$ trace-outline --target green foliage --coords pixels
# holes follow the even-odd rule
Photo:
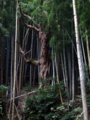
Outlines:
[[[47,21],[47,16],[48,12],[44,9],[43,10],[44,6],[42,5],[44,5],[41,1],[35,0],[31,1],[27,1],[27,3],[25,2],[20,2],[21,7],[22,5],[22,10],[25,11],[23,12],[29,15],[33,18],[35,18],[33,19],[37,22],[35,23],[41,23],[42,24],[42,28],[46,28],[45,27],[48,22]]]
[[[88,32],[87,33],[89,37],[90,34],[90,24],[89,26],[90,22],[90,16],[89,18],[90,14],[90,11],[89,13],[90,9],[90,2],[87,0],[81,1],[83,0],[78,0],[77,3],[78,12],[79,16],[79,24],[80,30],[81,28],[83,30],[82,35],[85,37],[86,34],[85,31],[86,28]]]
[[[5,115],[6,116],[5,114],[6,110],[5,112],[6,104],[6,92],[9,88],[9,87],[2,85],[0,85],[0,120],[6,120],[6,119]]]
[[[60,101],[59,90],[59,86],[57,85],[53,86],[50,86],[44,89],[37,90],[36,94],[32,97],[28,97],[26,101],[26,106],[24,110],[24,111],[21,112],[23,116],[25,119],[26,120],[43,120],[41,119],[46,120],[70,120],[70,119],[74,120],[77,116],[78,115],[80,114],[82,109],[80,108],[75,108],[74,110],[71,104],[70,106],[71,102],[69,103],[63,103],[63,105],[61,105]],[[69,108],[70,107],[72,108]]]
[[[7,118],[5,117],[0,117],[0,120],[7,120]]]
[[[0,97],[1,95],[5,95],[5,94],[8,89],[9,88],[3,85],[0,85]]]
[[[2,107],[1,102],[3,101],[0,101],[0,115],[3,115],[2,111]]]
[[[31,89],[30,85],[23,88],[26,92],[29,92]]]
[[[59,102],[60,104],[58,89],[58,85],[57,87],[55,86],[53,87],[48,87],[47,89],[39,90],[37,91],[37,95],[36,95],[31,98],[27,98],[25,111],[24,112],[29,115],[29,119],[28,117],[27,120],[42,120],[43,118],[47,120],[50,120],[52,115],[53,115],[52,111],[50,114],[48,114],[50,110],[51,112],[50,108],[53,106],[56,106]]]
[[[9,36],[9,32],[6,28],[0,27],[0,35],[7,36]]]
[[[64,48],[67,44],[70,45],[67,43],[70,43],[69,40],[70,42],[69,37],[67,40],[67,35],[64,30],[64,33],[63,30],[68,24],[71,24],[72,18],[73,17],[72,8],[70,5],[70,1],[63,1],[47,0],[42,1],[44,0],[37,1],[39,0],[33,0],[27,1],[27,2],[23,0],[21,3],[20,1],[20,3],[22,7],[23,12],[31,16],[36,22],[36,23],[40,23],[42,26],[43,31],[45,32],[49,32],[51,35],[50,44],[51,48],[52,46],[56,52],[62,50],[62,47],[60,46],[64,46]]]
[[[14,29],[15,21],[15,15],[14,17],[15,13],[15,1],[11,2],[10,0],[3,0],[5,1],[1,0],[0,9],[0,36],[9,36],[10,31],[14,30],[13,27]]]

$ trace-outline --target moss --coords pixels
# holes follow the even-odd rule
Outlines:
[[[37,61],[36,60],[29,58],[27,59],[33,63]]]

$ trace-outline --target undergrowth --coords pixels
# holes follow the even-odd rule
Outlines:
[[[3,85],[0,85],[0,120],[7,120],[6,117],[6,100],[7,102],[6,97],[6,92],[8,89],[9,88]]]
[[[37,91],[37,95],[36,93],[32,98],[28,97],[26,101],[26,106],[24,110],[24,111],[21,112],[22,116],[23,116],[23,120],[75,120],[77,117],[82,119],[80,114],[82,113],[82,109],[79,107],[75,108],[74,105],[75,105],[74,102],[71,101],[67,103],[68,102],[64,102],[62,105],[60,101],[59,86],[57,85],[54,86],[51,86],[44,89],[41,89]]]

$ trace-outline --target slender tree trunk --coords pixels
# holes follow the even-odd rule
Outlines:
[[[10,70],[10,99],[12,99],[13,95],[12,97],[13,93],[13,70],[14,56],[14,33],[11,33],[11,57]],[[10,101],[10,106],[9,107],[8,114],[9,116],[8,117],[10,118],[10,115],[12,107],[12,101]]]
[[[68,100],[69,102],[69,98],[70,98],[68,93],[69,93],[68,80],[68,75],[67,71],[68,73],[67,68],[67,63],[65,51],[65,47],[63,50],[63,58],[64,62],[63,60],[64,65],[64,69],[65,81],[66,87],[66,91],[68,95]]]
[[[82,36],[81,39],[81,48],[82,50],[83,62],[85,66],[87,65],[86,61],[86,57],[85,52],[84,45],[83,41],[84,43]]]
[[[10,49],[10,38],[7,38],[6,42],[7,40],[7,47],[6,60],[6,85],[8,85],[9,77],[9,69],[10,71],[9,65],[9,61]]]
[[[86,34],[86,43],[87,52],[88,62],[89,72],[90,74],[90,51],[89,44],[88,35]],[[86,28],[86,32],[87,33],[87,29]]]
[[[72,64],[70,54],[71,52],[69,48],[67,48],[67,54],[68,66],[67,64],[68,68],[68,80],[69,86],[68,84],[69,88],[70,97],[71,99],[71,90],[72,90],[71,88],[72,84],[71,86],[72,80],[71,82],[72,78],[71,80],[72,73],[71,68],[71,62]]]
[[[63,56],[61,52],[61,64],[63,76],[64,84],[64,85],[66,89],[66,85],[65,76],[65,72],[64,67]]]
[[[55,60],[56,72],[56,78],[57,76],[56,80],[57,78],[57,83],[59,86],[59,91],[61,104],[63,104],[62,94],[60,88],[60,83],[59,78],[58,67],[58,63],[57,52],[55,55]]]
[[[52,60],[52,64],[53,76],[52,86],[55,85],[55,60]],[[53,48],[52,47],[52,57],[54,54]]]
[[[1,45],[0,48],[0,84],[3,84],[3,55],[2,57],[3,50]],[[3,39],[0,35],[0,41],[2,44],[2,39]]]
[[[74,77],[75,79],[74,75],[75,77],[74,72],[74,53],[73,44],[72,47],[72,79],[71,77],[72,81],[72,99],[74,102],[75,94],[75,82]]]
[[[14,34],[12,32],[11,39],[11,63],[10,68],[11,66],[10,71],[11,69],[10,74],[10,81],[11,85],[10,88],[11,86],[10,91],[10,98],[12,98],[12,94],[13,84],[13,66],[14,58],[13,60],[14,56]]]
[[[31,44],[31,57],[32,59],[33,51],[33,44],[34,40],[33,42],[34,38],[33,39],[34,35],[34,31],[32,29],[32,33]],[[33,77],[32,76],[33,70],[32,72],[33,66],[30,66],[30,85],[31,87]]]
[[[82,56],[81,45],[79,37],[79,32],[78,25],[77,14],[76,5],[76,1],[74,0],[72,0],[73,6],[74,21],[75,27],[76,42],[77,49],[77,53],[78,61],[79,70],[80,80],[81,90],[82,100],[83,108],[84,120],[88,120],[88,110],[86,97],[85,82],[85,78],[84,67],[83,60]]]
[[[16,0],[16,23],[15,36],[15,45],[14,58],[14,75],[13,88],[13,95],[12,108],[12,116],[11,120],[14,120],[14,106],[15,102],[14,104],[15,98],[15,85],[17,78],[17,46],[18,32],[18,12],[17,14],[18,10],[17,12],[18,8],[18,0]]]
[[[19,66],[21,66],[19,67],[19,94],[20,94],[20,90],[23,84],[22,84],[23,83],[23,70],[24,70],[24,63],[23,63],[24,61],[23,61],[23,58],[21,56],[19,56],[20,65]],[[26,33],[25,33],[25,36],[23,35],[23,43],[22,43],[22,46],[24,48],[25,41],[27,41],[28,33],[29,33],[29,29],[27,29]],[[23,33],[24,34],[24,33]]]
[[[40,59],[40,42],[37,37],[37,51],[38,59]],[[40,71],[40,66],[38,66],[38,83],[40,86],[40,79],[39,75]]]

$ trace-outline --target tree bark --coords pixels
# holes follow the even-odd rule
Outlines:
[[[22,12],[21,7],[20,8],[20,12],[22,16],[23,23],[25,26],[26,27],[30,29],[35,30],[37,34],[37,36],[40,40],[41,47],[40,56],[41,57],[40,60],[34,60],[30,58],[29,58],[25,55],[28,54],[24,52],[20,46],[19,44],[20,52],[21,52],[23,56],[25,61],[30,64],[32,65],[36,65],[36,66],[40,65],[40,74],[39,74],[41,79],[47,80],[46,79],[48,78],[49,68],[50,59],[49,55],[50,57],[49,50],[49,34],[43,32],[42,27],[40,24],[36,24],[36,23],[31,17],[27,15]],[[32,21],[35,25],[36,26],[29,25],[24,22],[23,17],[29,18],[31,21],[32,19]],[[42,86],[41,84],[40,88]]]

